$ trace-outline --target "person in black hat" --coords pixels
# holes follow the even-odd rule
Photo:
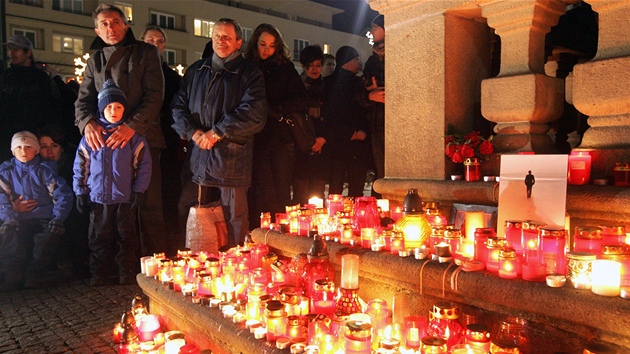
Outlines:
[[[362,196],[367,172],[370,162],[370,147],[367,138],[369,130],[366,108],[361,99],[365,90],[362,79],[356,75],[362,70],[362,64],[357,50],[349,46],[342,46],[336,53],[337,66],[333,74],[324,78],[325,89],[323,95],[322,116],[324,117],[323,132],[324,143],[322,153],[327,154],[330,158],[331,173],[329,187],[329,194],[342,194],[344,184],[347,174],[348,190],[348,197]]]
[[[372,22],[370,32],[372,35],[373,47],[372,49],[373,53],[366,62],[363,74],[366,90],[367,101],[371,103],[369,110],[369,118],[371,126],[371,137],[372,151],[377,179],[384,177],[385,125],[385,75],[384,71],[385,51],[385,42],[384,15],[377,15]]]
[[[3,46],[7,47],[11,66],[2,73],[2,93],[0,99],[0,144],[0,162],[11,157],[9,147],[13,133],[23,130],[34,131],[47,124],[57,125],[59,121],[60,101],[59,91],[53,81],[45,71],[38,69],[35,65],[33,54],[33,44],[27,37],[20,35],[13,35]]]

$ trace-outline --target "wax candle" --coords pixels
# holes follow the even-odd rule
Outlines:
[[[592,263],[592,292],[599,295],[608,296],[619,296],[620,292],[621,276],[621,264],[617,262],[609,260],[594,260]]]
[[[568,183],[572,185],[583,185],[588,184],[590,180],[591,168],[591,157],[588,151],[572,151],[568,158],[569,167],[568,168]]]
[[[469,241],[474,241],[474,234],[477,228],[485,228],[485,217],[483,211],[469,211],[465,213],[465,236]]]
[[[341,257],[341,280],[340,284],[341,288],[348,289],[355,289],[359,288],[358,280],[359,278],[359,256],[354,254],[346,254]]]
[[[424,316],[408,316],[404,318],[405,328],[405,345],[407,348],[418,349],[420,346],[420,339],[426,336],[426,329],[428,325],[428,318]]]

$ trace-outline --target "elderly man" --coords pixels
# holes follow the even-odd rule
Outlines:
[[[125,146],[136,131],[147,138],[153,162],[151,182],[146,194],[147,202],[139,207],[142,254],[151,254],[157,252],[164,252],[166,245],[162,209],[159,155],[166,146],[164,136],[160,128],[159,117],[164,95],[164,81],[158,49],[153,45],[136,40],[128,24],[124,14],[116,5],[100,4],[93,13],[96,37],[90,48],[92,53],[87,65],[75,105],[76,111],[76,124],[84,135],[88,144],[92,149],[97,150],[104,147],[114,149]],[[103,138],[103,129],[97,122],[97,96],[107,79],[113,79],[116,85],[123,90],[127,98],[126,121],[113,132],[105,142]]]
[[[262,130],[266,122],[267,110],[265,87],[263,73],[251,62],[243,58],[240,51],[242,44],[242,31],[237,22],[231,19],[224,18],[217,21],[213,30],[212,42],[214,53],[211,57],[199,60],[188,68],[182,82],[181,88],[173,101],[174,128],[182,138],[193,141],[190,164],[194,183],[184,187],[180,201],[181,210],[185,210],[199,202],[206,204],[219,195],[228,228],[228,246],[242,244],[248,230],[248,217],[247,190],[251,183],[252,171],[254,134]]]
[[[57,87],[46,72],[36,67],[33,52],[33,44],[27,37],[20,35],[14,35],[4,44],[7,48],[11,66],[2,73],[2,92],[0,96],[0,152],[0,162],[7,160],[12,157],[10,147],[11,138],[14,132],[25,130],[33,132],[45,125],[57,125],[59,121],[60,97]]]

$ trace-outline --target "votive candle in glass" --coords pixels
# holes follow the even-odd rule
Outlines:
[[[463,238],[462,234],[460,229],[446,229],[444,232],[444,242],[450,245],[450,251],[452,256],[455,256],[459,251],[460,244]],[[471,240],[473,239],[471,236]]]
[[[585,252],[593,254],[598,257],[601,255],[602,247],[602,229],[598,227],[575,227],[575,231],[573,239],[573,251],[578,252]]]
[[[595,254],[584,252],[568,252],[566,256],[567,260],[566,271],[566,278],[568,282],[573,288],[580,289],[591,289],[592,261],[596,259]]]
[[[426,336],[426,329],[428,325],[428,317],[422,316],[408,316],[404,318],[405,326],[405,347],[412,349],[418,349],[420,346],[420,339]]]
[[[591,170],[591,156],[588,151],[581,151],[573,150],[568,157],[568,183],[572,185],[584,185],[588,184],[590,180]]]
[[[483,349],[488,354],[490,347],[490,339],[491,335],[489,327],[483,324],[468,324],[466,327],[464,343],[470,345],[471,347],[475,347]]]
[[[553,274],[564,275],[566,270],[565,267],[565,260],[566,232],[564,228],[541,227],[539,231],[540,237],[540,248],[542,251],[542,260],[546,267],[546,273],[549,275]]]
[[[501,242],[498,238],[494,238],[490,237],[492,238],[488,238],[486,246],[487,249],[486,268],[489,272],[498,272],[499,262],[499,254],[501,246]]]
[[[509,247],[504,247],[499,249],[498,272],[498,276],[507,279],[516,278],[518,274],[517,269],[517,262],[516,253],[514,249]]]
[[[329,194],[328,197],[327,201],[328,207],[328,215],[331,217],[335,216],[338,212],[343,212],[344,210],[344,199],[343,195],[339,194]]]
[[[393,231],[391,232],[390,243],[390,253],[395,255],[399,255],[399,251],[405,250],[405,246],[403,233],[398,231]]]
[[[475,232],[474,239],[474,259],[481,262],[485,265],[487,258],[487,242],[489,237],[495,237],[496,235],[493,228],[477,228]]]
[[[523,248],[523,252],[527,263],[531,263],[535,261],[542,263],[539,248],[539,229],[544,226],[546,226],[544,223],[535,221],[528,220],[522,222],[522,239],[521,244]]]
[[[602,244],[608,245],[617,244],[625,244],[625,237],[626,239],[625,231],[625,227],[617,225],[615,226],[599,226],[602,230]]]
[[[445,340],[441,338],[433,336],[426,336],[421,339],[420,354],[448,354],[448,349]]]
[[[464,237],[474,242],[474,235],[476,228],[485,228],[485,216],[483,211],[466,211],[465,214],[465,219],[464,223],[465,227],[465,236]]]
[[[284,306],[281,301],[277,300],[271,300],[267,302],[265,313],[266,315],[266,324],[267,330],[266,337],[268,342],[274,342],[278,338],[285,336],[287,324],[287,315],[284,310]]]
[[[371,354],[371,335],[372,327],[369,323],[365,323],[356,321],[348,321],[344,328],[344,349],[346,354]]]
[[[598,259],[600,260],[592,260],[592,268],[591,291],[596,294],[604,296],[619,296],[620,292],[621,278],[621,264],[615,261]]]
[[[262,212],[260,216],[260,228],[264,229],[268,229],[270,228],[271,220],[271,213],[269,212]]]
[[[630,287],[630,245],[624,244],[615,244],[613,245],[603,245],[602,250],[601,258],[603,259],[616,261],[621,264],[621,287]]]
[[[506,220],[504,225],[505,235],[506,239],[510,246],[514,248],[518,255],[523,253],[522,238],[522,225],[523,221],[519,220]]]
[[[376,229],[374,228],[369,227],[365,228],[362,228],[360,232],[361,232],[361,244],[363,248],[370,249],[374,239],[375,239],[376,235]]]
[[[335,284],[332,280],[326,279],[317,279],[313,285],[313,293],[311,299],[311,313],[320,314],[324,314],[332,318],[334,314],[336,306],[336,299]]]

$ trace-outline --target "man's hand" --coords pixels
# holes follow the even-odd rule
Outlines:
[[[202,149],[207,150],[211,149],[218,140],[214,138],[214,131],[210,130],[205,132],[198,130],[193,134],[192,140]]]
[[[360,130],[354,132],[350,140],[355,140],[364,141],[367,136],[367,135],[364,131]]]
[[[118,126],[118,127],[107,140],[106,144],[108,148],[115,149],[119,147],[123,149],[131,139],[135,133],[135,130],[126,125],[122,124]]]
[[[86,125],[84,129],[84,134],[87,143],[91,149],[97,151],[104,147],[105,143],[103,139],[103,135],[106,134],[106,130],[93,120],[90,120]]]
[[[23,196],[22,195],[12,201],[12,205],[15,212],[19,214],[20,213],[26,213],[32,211],[38,204],[39,203],[35,200],[23,200]]]
[[[381,87],[370,91],[368,96],[371,101],[382,103],[384,104],[385,102],[385,92],[384,88]]]

